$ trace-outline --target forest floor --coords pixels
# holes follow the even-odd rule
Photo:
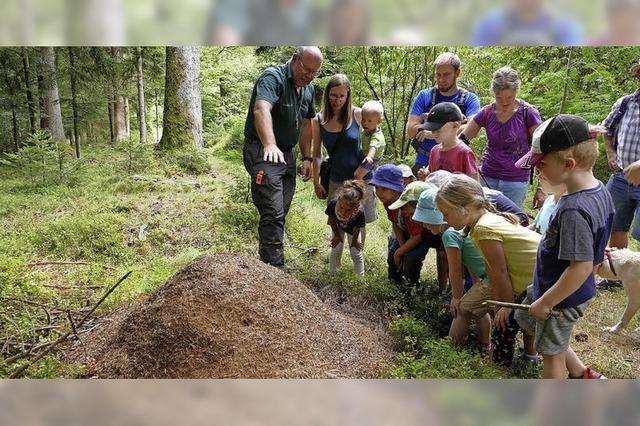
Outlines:
[[[86,377],[86,368],[66,358],[69,347],[82,347],[83,337],[120,312],[139,305],[184,266],[200,256],[227,253],[257,257],[257,213],[250,199],[247,176],[241,163],[241,148],[220,146],[207,149],[204,154],[147,155],[141,165],[129,167],[128,153],[108,147],[85,146],[83,167],[60,180],[50,169],[39,179],[0,165],[0,294],[0,377],[7,377],[29,364],[22,377]],[[286,228],[285,254],[294,277],[316,293],[325,304],[335,307],[348,301],[380,315],[393,339],[394,358],[381,366],[376,376],[391,378],[488,378],[537,377],[539,369],[507,370],[488,365],[473,349],[473,338],[468,347],[454,351],[445,337],[450,318],[442,296],[435,294],[435,260],[430,253],[422,273],[427,290],[420,294],[404,295],[386,281],[386,249],[389,224],[380,205],[379,220],[368,227],[365,251],[366,273],[364,277],[355,276],[349,257],[345,255],[341,272],[330,276],[326,263],[330,233],[324,213],[324,202],[315,198],[311,183],[299,181]],[[617,322],[627,301],[622,289],[600,292],[577,325],[573,347],[586,363],[611,378],[640,378],[640,335],[632,331],[640,325],[636,316],[624,334],[611,335],[601,330]],[[9,363],[7,359],[72,330],[69,317],[76,326],[107,289],[128,271],[133,271],[78,331],[79,341],[74,338],[30,366],[31,355]]]

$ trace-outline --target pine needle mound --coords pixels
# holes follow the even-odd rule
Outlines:
[[[290,276],[253,258],[237,255],[225,254],[200,257],[185,267],[146,299],[92,331],[74,348],[72,357],[87,366],[87,375],[104,378],[317,378],[338,377],[361,378],[375,377],[380,367],[380,361],[391,358],[393,342],[379,315],[354,315],[353,310],[344,311],[325,303],[311,290]]]

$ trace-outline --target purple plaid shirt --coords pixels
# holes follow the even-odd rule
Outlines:
[[[617,165],[622,169],[634,162],[640,160],[640,87],[634,93],[627,105],[627,110],[618,125],[617,161]],[[612,107],[611,111],[607,117],[602,123],[605,127],[609,128],[621,105],[623,98],[619,98]]]

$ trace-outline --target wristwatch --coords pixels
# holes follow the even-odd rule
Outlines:
[[[302,162],[306,161],[312,162],[314,160],[310,157],[303,157],[302,156],[301,161],[304,161]]]

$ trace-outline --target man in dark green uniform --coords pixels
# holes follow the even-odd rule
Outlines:
[[[314,91],[311,82],[319,74],[323,55],[317,47],[302,47],[297,49],[286,64],[267,68],[258,79],[253,90],[244,130],[245,140],[243,151],[244,165],[251,177],[252,199],[260,215],[259,232],[259,254],[262,261],[284,270],[284,257],[283,244],[285,217],[290,207],[295,188],[296,172],[296,159],[295,146],[299,143],[303,163],[302,168],[303,179],[308,179],[311,174],[311,126],[310,119],[315,116],[314,99]]]

